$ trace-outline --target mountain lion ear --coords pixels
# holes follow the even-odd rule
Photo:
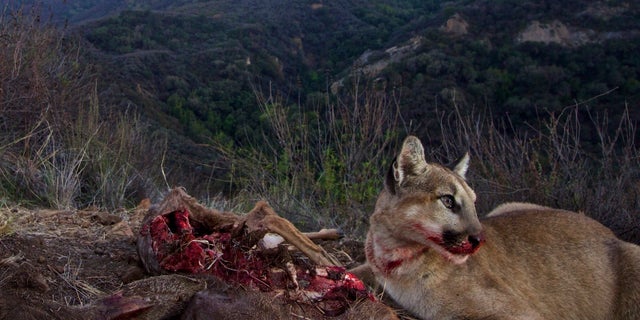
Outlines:
[[[464,179],[466,179],[466,177],[465,176],[469,167],[469,163],[470,157],[468,152],[467,151],[462,158],[458,160],[456,164],[452,170],[455,172]]]
[[[412,175],[418,175],[423,173],[428,170],[428,165],[425,159],[425,155],[423,146],[420,140],[414,136],[408,136],[404,141],[401,150],[392,167],[394,179],[397,185],[401,185],[405,181],[407,176]]]
[[[395,173],[397,165],[397,162],[395,158],[391,165],[389,168],[385,177],[384,184],[385,187],[388,192],[395,195],[396,193],[396,184]]]

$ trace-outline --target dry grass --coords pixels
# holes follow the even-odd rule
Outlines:
[[[328,95],[317,100],[318,106],[310,110],[303,110],[301,106],[291,105],[277,95],[257,93],[265,128],[261,140],[251,145],[234,146],[216,143],[216,151],[225,156],[230,167],[230,180],[239,191],[237,196],[250,203],[257,198],[266,198],[278,212],[304,229],[308,230],[331,226],[351,230],[356,234],[363,234],[366,227],[366,212],[371,209],[370,202],[381,188],[380,171],[392,160],[385,156],[397,138],[399,117],[397,102],[392,95],[363,89],[361,85],[355,84],[351,95],[344,100],[332,101]]]
[[[11,275],[9,272],[9,267],[16,267],[18,262],[24,259],[23,253],[17,253],[19,254],[12,255],[2,259],[0,259],[0,267],[2,267],[0,273],[0,287],[1,287],[10,280]]]
[[[165,142],[150,135],[147,126],[134,114],[126,112],[108,113],[109,108],[100,104],[95,76],[90,65],[83,60],[82,41],[41,21],[38,13],[19,11],[0,14],[0,112],[0,189],[3,202],[14,202],[66,209],[86,206],[91,204],[111,208],[134,205],[144,197],[153,196],[160,179],[160,158]]]
[[[10,234],[12,231],[12,221],[11,217],[5,214],[1,211],[0,212],[0,237],[4,235]]]
[[[507,122],[499,124],[491,116],[473,112],[463,115],[455,109],[453,113],[441,113],[441,145],[431,146],[432,156],[439,159],[450,159],[466,150],[470,151],[472,162],[469,181],[478,194],[478,212],[483,215],[500,203],[511,201],[526,201],[554,207],[583,212],[613,229],[617,234],[626,240],[640,242],[640,214],[637,209],[640,205],[640,189],[637,182],[640,175],[640,150],[635,146],[636,128],[627,111],[618,116],[615,123],[606,113],[594,114],[583,106],[568,107],[558,114],[550,113],[537,120],[538,125],[515,129]],[[598,138],[594,140],[584,136],[594,132]]]
[[[67,256],[58,257],[59,260],[65,260],[66,262],[61,273],[56,270],[53,270],[68,287],[74,292],[74,296],[66,296],[62,298],[67,306],[74,305],[81,305],[86,304],[98,297],[103,296],[105,293],[99,289],[94,287],[88,282],[84,280],[80,277],[82,267],[82,260],[78,260],[75,264],[71,257]]]
[[[493,115],[472,109],[463,111],[454,103],[454,110],[435,112],[434,117],[440,119],[439,128],[429,128],[430,135],[422,137],[429,157],[434,161],[447,163],[469,151],[473,160],[469,180],[479,195],[477,205],[479,214],[485,214],[502,202],[524,201],[586,213],[613,229],[623,239],[640,243],[640,186],[637,181],[640,176],[640,153],[635,144],[636,126],[627,112],[612,118],[605,113],[593,113],[583,105],[569,106],[559,113],[545,113],[524,128],[514,128],[507,117],[501,122]],[[379,101],[376,92],[360,91],[367,98],[329,106],[326,119],[318,116],[311,122],[308,113],[302,113],[296,108],[286,108],[284,102],[262,97],[264,118],[273,130],[265,133],[264,140],[252,146],[223,147],[219,148],[234,166],[232,172],[234,181],[241,189],[240,197],[264,197],[288,218],[304,227],[338,226],[348,230],[354,238],[363,238],[375,197],[381,186],[382,177],[395,153],[394,147],[405,135],[399,127],[395,106],[388,96]],[[363,180],[368,191],[361,193]]]

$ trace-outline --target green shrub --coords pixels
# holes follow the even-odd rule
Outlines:
[[[389,95],[361,88],[356,84],[350,96],[344,100],[329,101],[328,97],[313,110],[304,110],[298,105],[291,106],[276,97],[258,94],[263,125],[262,140],[246,145],[231,146],[217,143],[217,151],[224,155],[231,166],[230,174],[240,195],[267,199],[284,216],[292,220],[306,230],[329,226],[336,226],[363,233],[368,212],[372,209],[371,202],[382,185],[380,178],[390,160],[385,155],[399,135],[397,105]]]

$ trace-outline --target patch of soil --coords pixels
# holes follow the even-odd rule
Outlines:
[[[134,231],[138,228],[145,210],[124,211],[111,213],[95,209],[77,210],[29,210],[21,208],[14,208],[0,211],[0,224],[5,226],[0,230],[0,294],[4,301],[20,301],[25,305],[38,306],[50,302],[64,306],[83,306],[94,300],[105,296],[122,288],[123,284],[142,278],[144,274],[139,265],[139,260],[135,247]],[[13,306],[0,304],[0,319]]]
[[[68,318],[70,314],[79,319],[109,319],[109,315],[86,312],[85,307],[96,301],[123,309],[139,310],[150,302],[148,298],[133,300],[118,300],[118,294],[129,289],[136,280],[149,278],[142,267],[136,249],[136,237],[148,208],[148,203],[130,211],[106,212],[93,208],[81,210],[29,210],[22,208],[6,208],[0,211],[0,319],[21,319]],[[336,257],[348,268],[364,261],[362,242],[343,238],[339,241],[323,241],[318,243]],[[199,286],[204,283],[195,280]]]

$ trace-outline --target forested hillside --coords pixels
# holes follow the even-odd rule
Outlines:
[[[170,12],[146,11],[124,11],[115,17],[84,26],[86,37],[100,52],[99,57],[117,65],[118,82],[138,86],[153,94],[154,106],[163,105],[162,111],[178,119],[191,138],[199,140],[223,133],[233,139],[242,139],[256,127],[258,116],[253,89],[266,90],[270,85],[288,98],[306,101],[308,96],[325,92],[329,81],[338,73],[350,68],[352,62],[366,49],[383,47],[394,33],[426,9],[424,4],[407,2],[406,8],[394,8],[382,1],[354,3],[347,1],[339,1],[328,4],[300,2],[285,3],[262,1],[219,2],[215,1],[174,7]]]
[[[428,118],[437,104],[447,108],[455,100],[464,110],[472,106],[490,111],[496,116],[507,114],[517,127],[549,112],[559,112],[569,106],[581,105],[584,109],[598,111],[609,110],[610,114],[619,115],[627,107],[631,107],[634,119],[639,119],[640,115],[634,106],[640,104],[640,59],[637,54],[640,44],[639,4],[630,2],[614,2],[572,1],[560,3],[551,1],[475,1],[471,3],[449,4],[431,26],[424,24],[415,50],[376,73],[380,80],[388,82],[390,86],[403,89],[403,110],[417,118]],[[385,52],[378,52],[383,61],[391,56]],[[376,60],[367,59],[367,63],[375,64]]]
[[[406,118],[425,119],[439,105],[445,108],[455,100],[461,107],[489,109],[496,115],[508,113],[516,124],[531,120],[539,114],[590,100],[589,106],[618,113],[627,105],[638,103],[640,58],[633,53],[638,51],[640,28],[638,3],[627,1],[570,1],[561,4],[553,1],[333,1],[329,2],[299,1],[124,1],[91,2],[43,1],[40,8],[52,13],[54,22],[63,18],[75,24],[96,49],[96,58],[108,68],[104,76],[110,84],[117,84],[127,97],[153,114],[162,113],[176,119],[174,128],[200,143],[213,137],[237,141],[256,135],[260,115],[255,102],[255,91],[277,90],[291,103],[314,106],[331,85],[336,89],[343,78],[363,73],[365,82],[376,80],[377,85],[400,94],[400,106]],[[417,121],[413,129],[426,134],[431,124]]]

